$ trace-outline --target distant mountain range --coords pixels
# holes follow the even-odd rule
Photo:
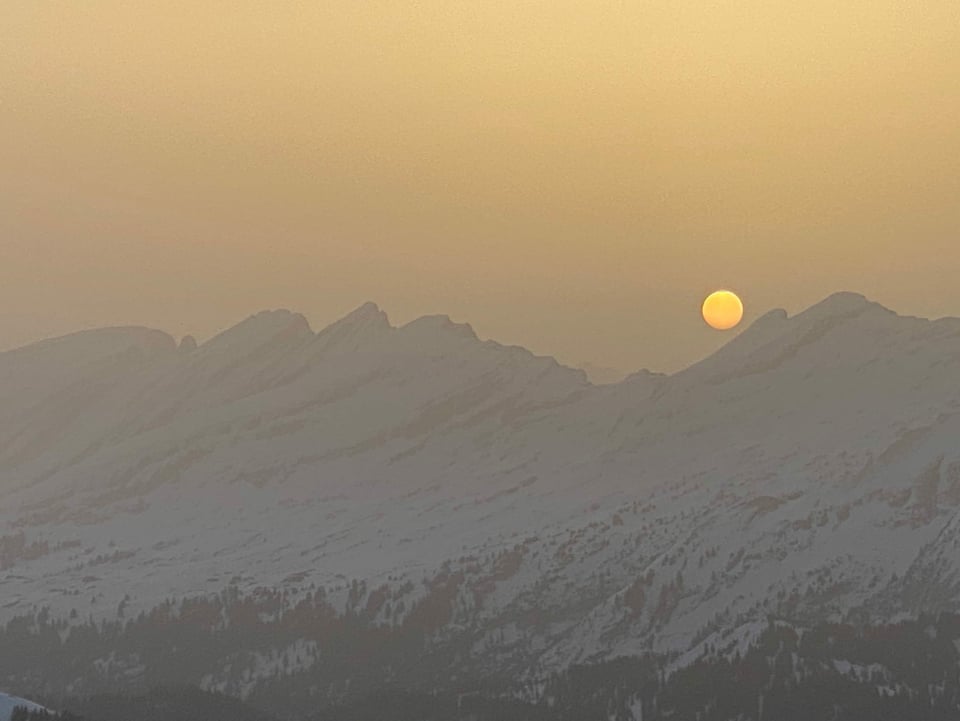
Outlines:
[[[188,683],[272,705],[282,698],[293,710],[383,683],[450,689],[509,680],[529,698],[541,693],[545,676],[587,662],[655,653],[673,670],[690,666],[709,651],[747,649],[774,617],[797,627],[842,620],[887,622],[911,615],[959,610],[960,587],[960,319],[927,320],[900,316],[858,295],[840,292],[794,317],[772,310],[711,357],[673,376],[640,372],[611,385],[592,385],[583,373],[522,349],[479,340],[471,328],[434,315],[395,328],[377,306],[369,303],[316,334],[301,315],[283,311],[259,313],[202,345],[138,327],[88,331],[0,354],[0,624],[0,685],[22,693],[70,694]]]

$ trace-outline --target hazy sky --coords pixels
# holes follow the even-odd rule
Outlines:
[[[748,320],[776,306],[795,311],[838,289],[858,290],[906,314],[960,316],[960,4],[954,0],[752,0],[665,2],[382,1],[0,0],[0,348],[99,324],[141,324],[204,337],[265,307],[301,310],[318,329],[367,299],[377,301],[397,323],[436,311],[473,324],[479,334],[577,362],[670,370],[696,360],[728,338],[704,327],[697,311],[706,292],[727,285],[744,296]]]

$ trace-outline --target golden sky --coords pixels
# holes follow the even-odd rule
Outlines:
[[[369,299],[380,304],[396,323],[436,311],[473,324],[480,334],[574,362],[670,371],[696,360],[730,337],[705,328],[698,312],[703,297],[718,286],[736,289],[745,300],[747,321],[776,306],[796,311],[836,290],[857,290],[906,314],[960,316],[960,3],[953,1],[830,0],[549,1],[227,0],[2,0],[0,9],[0,348],[99,324],[142,324],[205,337],[262,308],[287,307],[306,313],[316,329]]]

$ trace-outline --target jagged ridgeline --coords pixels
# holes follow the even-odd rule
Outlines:
[[[0,354],[0,687],[31,698],[54,699],[189,685],[302,717],[332,705],[360,703],[357,693],[411,693],[413,698],[510,698],[545,713],[547,686],[571,671],[622,657],[654,659],[673,678],[734,638],[743,650],[762,636],[770,615],[799,630],[840,618],[867,627],[957,611],[960,576],[960,321],[904,318],[857,295],[845,292],[792,317],[778,310],[762,317],[713,356],[674,376],[640,372],[615,385],[594,386],[579,372],[521,349],[478,339],[470,328],[433,315],[397,328],[371,303],[316,334],[301,316],[283,311],[259,314],[206,343],[180,342],[154,330],[123,328],[87,332]],[[900,678],[885,705],[918,687]]]

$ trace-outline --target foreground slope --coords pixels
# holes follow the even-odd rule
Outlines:
[[[378,645],[390,674],[435,652],[437,674],[508,674],[530,681],[575,662],[654,650],[689,660],[738,634],[748,641],[770,613],[802,624],[856,613],[873,618],[957,608],[960,529],[960,321],[904,318],[855,294],[843,293],[796,315],[771,311],[713,356],[674,376],[640,373],[612,386],[591,386],[582,374],[524,350],[479,340],[470,328],[438,315],[397,328],[371,303],[316,334],[301,316],[282,311],[260,314],[197,348],[151,330],[115,329],[80,334],[0,355],[0,519],[8,530],[0,542],[4,618],[60,618],[70,628],[176,625],[192,610],[208,645],[224,645],[173,680],[249,696],[291,678],[288,695],[332,692],[327,658],[345,658],[351,642]],[[97,662],[95,674],[63,668],[60,682],[103,688],[167,680],[146,651],[127,639],[116,649],[101,637],[72,651]],[[243,655],[225,641],[245,602],[253,612]],[[181,604],[184,597],[209,599],[204,606]]]
[[[8,721],[16,708],[24,708],[31,711],[45,711],[44,707],[28,700],[13,696],[4,693],[0,693],[0,721]]]

